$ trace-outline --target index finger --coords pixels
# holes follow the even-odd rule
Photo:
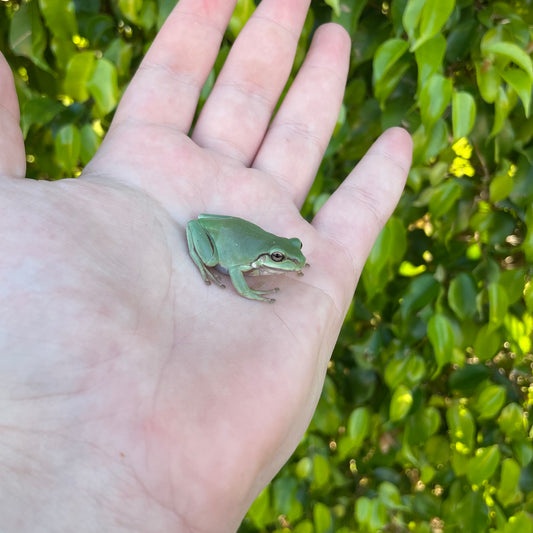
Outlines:
[[[156,37],[124,95],[115,115],[115,124],[130,118],[163,125],[169,125],[186,133],[189,131],[197,105],[200,92],[212,68],[219,51],[220,44],[237,0],[180,0],[167,19]]]

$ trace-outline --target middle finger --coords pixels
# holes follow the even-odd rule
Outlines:
[[[290,73],[299,37],[309,5],[309,0],[263,0],[237,38],[213,89],[202,110],[193,133],[193,138],[200,146],[208,148],[250,165],[262,141],[273,111]]]

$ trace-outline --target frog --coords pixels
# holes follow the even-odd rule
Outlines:
[[[238,217],[213,214],[200,214],[197,218],[189,221],[186,227],[186,235],[189,253],[206,284],[214,283],[223,289],[226,287],[215,271],[228,275],[237,293],[244,298],[272,303],[276,300],[266,295],[277,292],[279,288],[264,290],[256,290],[249,287],[244,275],[263,275],[296,272],[299,276],[303,275],[302,269],[309,266],[302,252],[302,241],[298,238],[284,238],[268,232],[253,223]]]

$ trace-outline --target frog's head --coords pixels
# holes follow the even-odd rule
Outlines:
[[[261,254],[251,265],[253,269],[257,269],[259,274],[263,274],[274,273],[282,271],[295,271],[300,272],[306,265],[306,259],[301,251],[302,243],[298,238],[293,238],[287,239],[277,237],[265,254]]]

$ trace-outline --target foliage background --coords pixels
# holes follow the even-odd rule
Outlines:
[[[311,217],[385,127],[403,124],[415,137],[414,162],[402,200],[371,253],[331,362],[321,400],[309,430],[289,462],[255,502],[241,526],[241,532],[347,533],[384,531],[533,533],[532,365],[533,295],[533,120],[529,117],[533,70],[531,58],[533,13],[532,0],[393,0],[389,2],[354,0],[314,0],[299,45],[294,72],[299,68],[317,24],[332,20],[341,23],[352,34],[353,46],[349,82],[334,136],[302,213]],[[49,179],[77,176],[99,146],[121,94],[175,0],[0,0],[0,48],[15,72],[26,142],[29,178]],[[240,0],[215,67],[202,94],[203,102],[236,35],[255,7],[253,0]]]

